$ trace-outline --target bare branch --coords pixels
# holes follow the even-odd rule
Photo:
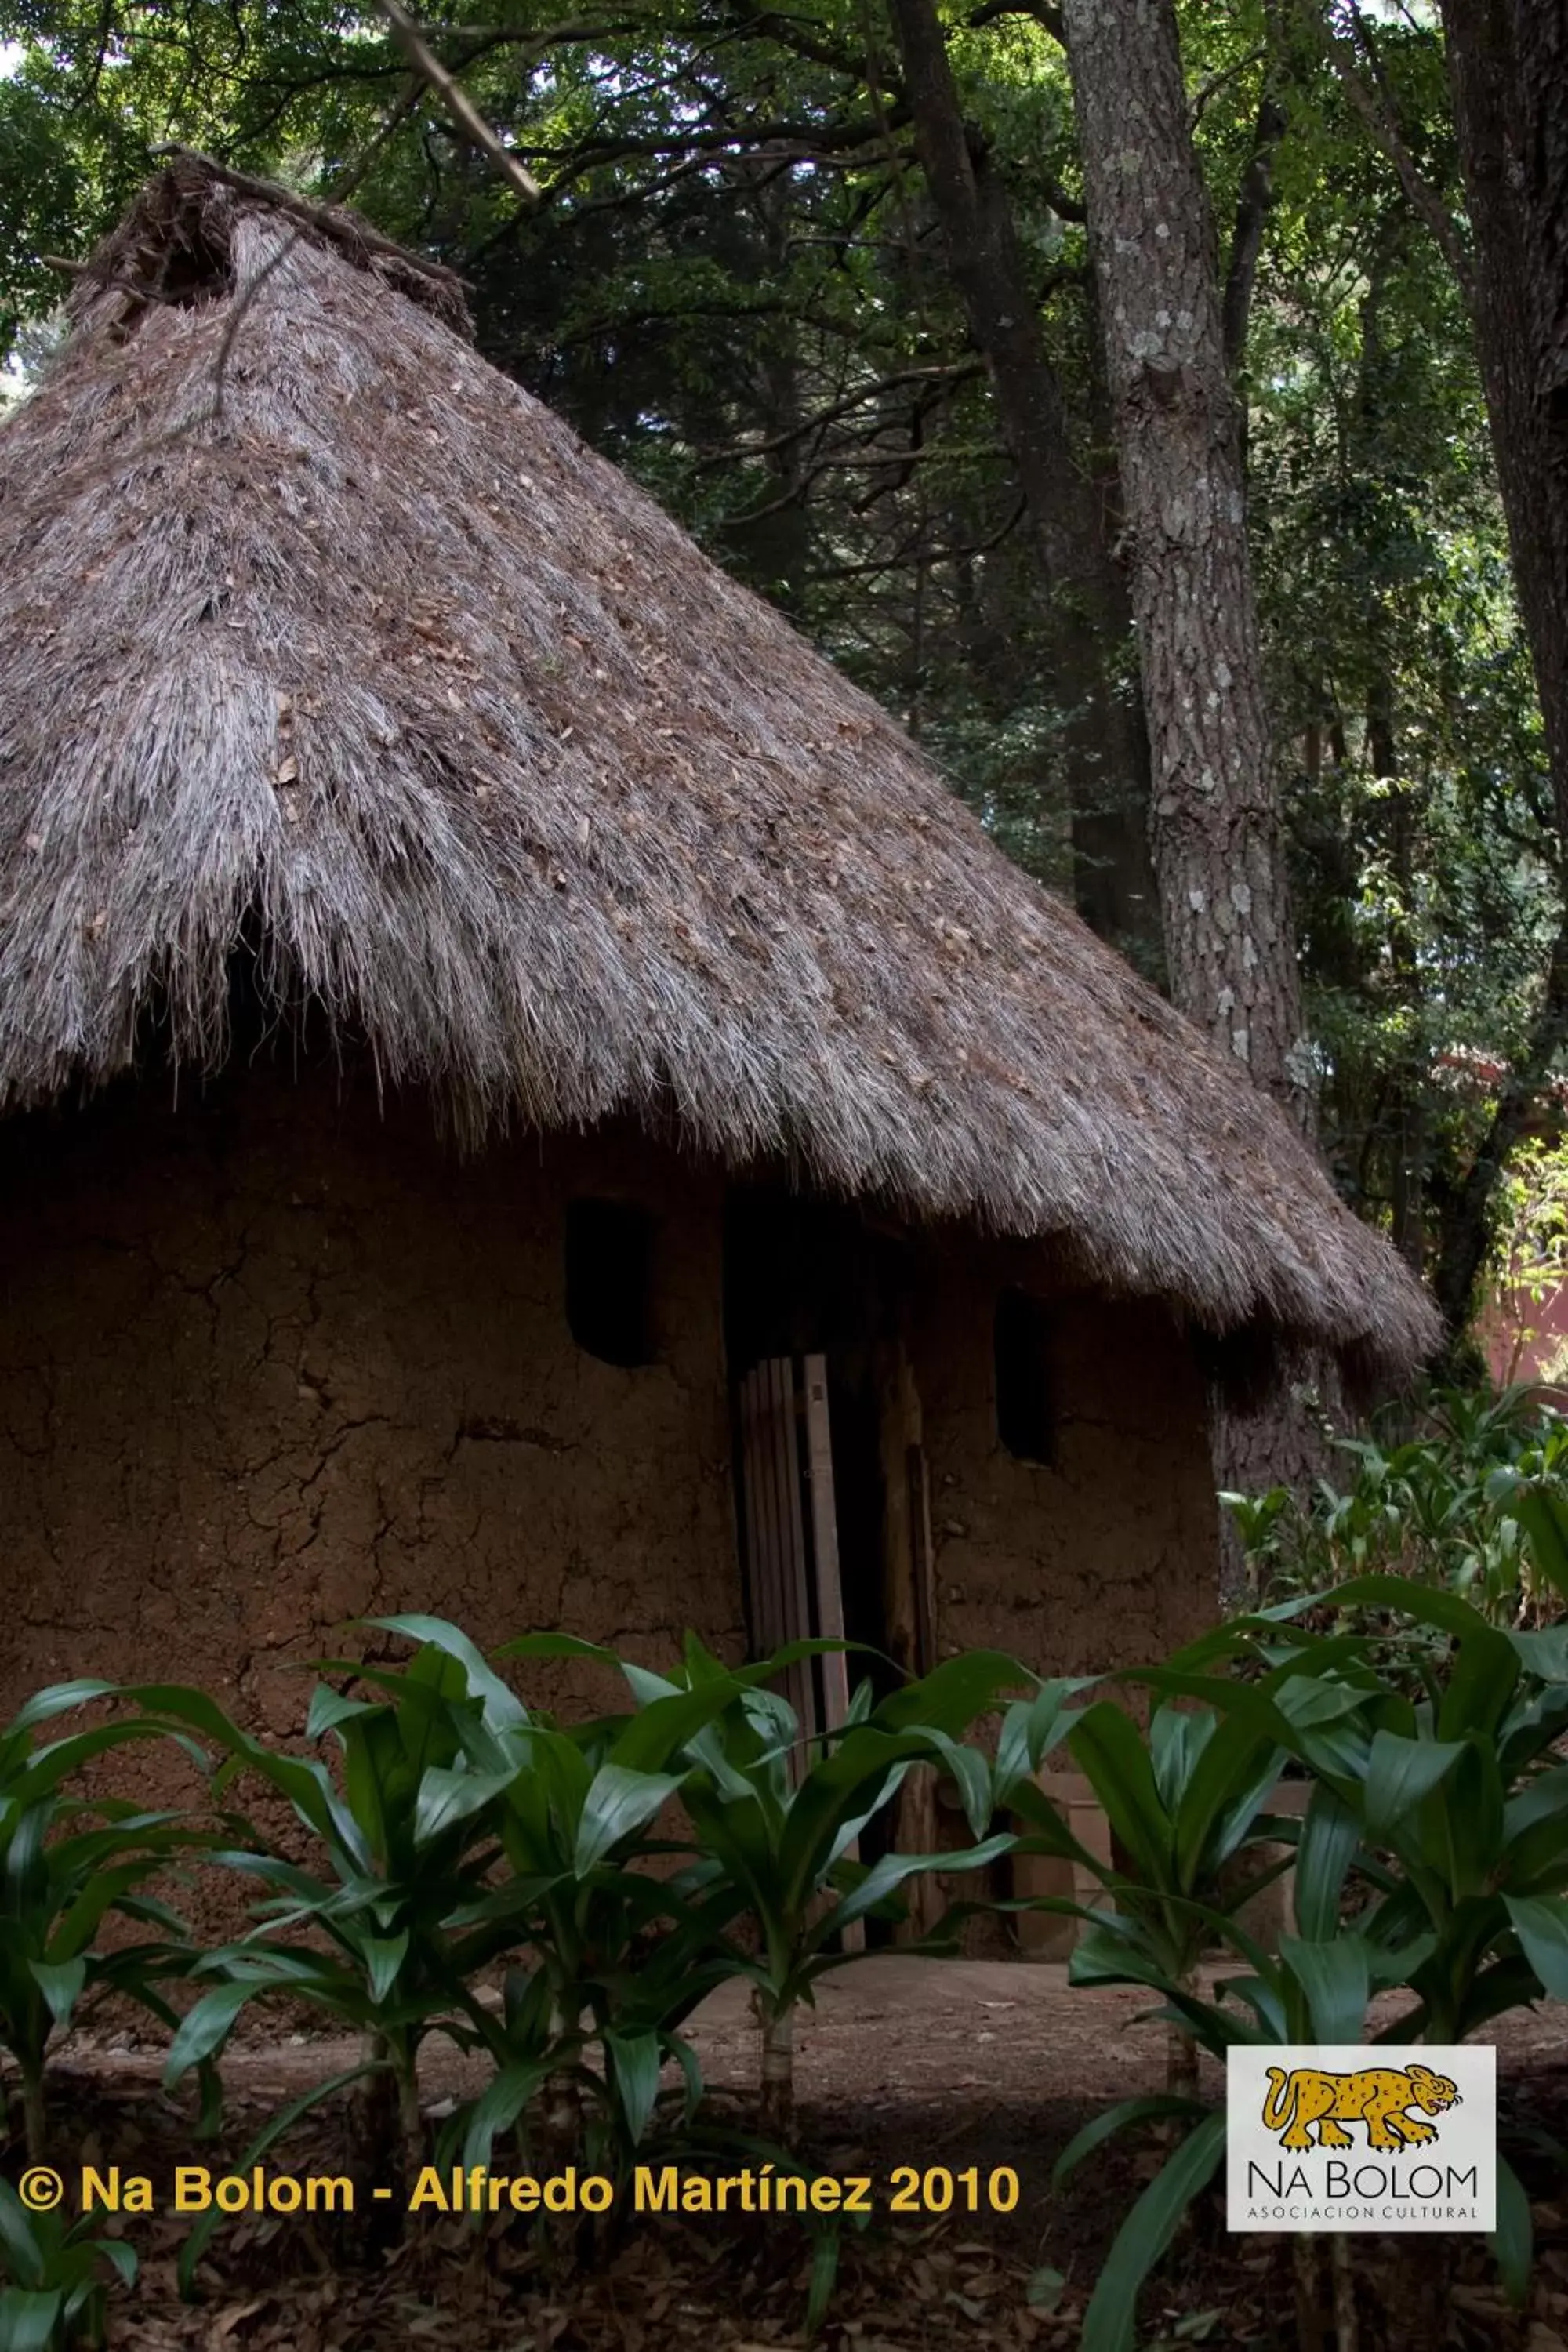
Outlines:
[[[1015,531],[1025,517],[1025,501],[1020,496],[999,528],[983,539],[966,544],[931,549],[917,548],[880,558],[826,567],[806,573],[809,583],[837,581],[971,559],[993,551]]]
[[[1278,100],[1267,89],[1258,109],[1251,152],[1241,181],[1222,299],[1224,358],[1227,374],[1235,376],[1245,352],[1254,288],[1267,216],[1273,200],[1273,159],[1287,129],[1287,116]]]
[[[982,0],[982,4],[971,11],[964,22],[970,28],[979,29],[1008,16],[1026,16],[1041,26],[1064,50],[1067,45],[1065,27],[1060,9],[1048,0]]]
[[[849,415],[856,409],[890,391],[912,384],[953,386],[984,373],[980,362],[963,362],[910,368],[855,389],[805,421],[765,438],[735,444],[704,453],[699,464],[701,468],[775,453]],[[875,429],[886,429],[885,422],[879,422]]]
[[[1196,129],[1209,103],[1228,83],[1267,58],[1268,52],[1267,45],[1260,45],[1217,70],[1201,85],[1190,102],[1189,120],[1191,127]]]
[[[1417,166],[1407,147],[1385,93],[1370,88],[1363,75],[1356,47],[1337,29],[1331,12],[1323,13],[1315,0],[1306,0],[1304,12],[1315,27],[1346,98],[1394,171],[1408,202],[1434,236],[1468,304],[1473,303],[1475,292],[1473,268],[1450,211]],[[1360,38],[1370,39],[1364,26],[1360,26]]]
[[[491,162],[525,202],[535,205],[542,195],[540,184],[510,152],[476,108],[459,84],[431,50],[419,26],[397,0],[375,0],[417,77],[437,93],[461,132]]]

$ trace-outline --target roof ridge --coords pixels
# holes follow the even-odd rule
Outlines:
[[[131,332],[147,309],[160,304],[190,305],[235,291],[230,230],[239,213],[275,212],[290,224],[293,237],[330,247],[354,267],[401,293],[471,342],[474,332],[463,279],[456,271],[391,239],[346,205],[317,203],[275,182],[237,170],[199,151],[174,144],[153,151],[167,163],[144,186],[122,219],[79,268],[66,310],[74,326],[108,328],[119,341]],[[121,298],[105,309],[105,294]]]

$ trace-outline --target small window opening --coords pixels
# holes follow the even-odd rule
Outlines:
[[[565,1227],[565,1307],[571,1335],[580,1349],[604,1361],[628,1369],[655,1360],[651,1313],[653,1218],[635,1204],[603,1199],[583,1199],[567,1203]]]
[[[1016,1458],[1045,1466],[1055,1463],[1056,1419],[1051,1367],[1049,1315],[1041,1302],[1013,1287],[1001,1292],[995,1308],[994,1339],[997,1433],[1002,1446]]]

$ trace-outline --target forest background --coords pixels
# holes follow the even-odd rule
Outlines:
[[[902,719],[1004,845],[1215,1033],[1314,1130],[1342,1193],[1428,1277],[1458,1341],[1500,1222],[1514,1267],[1561,1261],[1568,1189],[1554,1154],[1568,996],[1568,787],[1558,731],[1566,607],[1551,541],[1568,464],[1568,132],[1526,121],[1550,43],[1568,76],[1563,0],[1536,0],[1531,57],[1516,37],[1527,0],[1234,0],[809,1],[778,9],[724,0],[445,0],[420,12],[311,0],[0,0],[0,360],[13,397],[47,360],[68,259],[105,231],[171,142],[363,214],[467,279],[481,351],[572,422]],[[1535,203],[1513,276],[1497,266],[1500,200]],[[504,168],[461,129],[462,96],[495,131]]]

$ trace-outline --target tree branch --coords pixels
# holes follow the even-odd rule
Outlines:
[[[1305,12],[1311,20],[1346,98],[1394,171],[1408,202],[1434,236],[1468,304],[1473,305],[1475,291],[1472,267],[1451,213],[1414,161],[1384,93],[1367,87],[1355,47],[1337,30],[1331,14],[1321,14],[1316,0],[1305,0]],[[1370,42],[1370,33],[1357,17],[1357,40]]]
[[[702,454],[699,469],[778,452],[851,414],[857,408],[887,393],[910,384],[952,385],[981,376],[984,372],[980,362],[962,362],[907,369],[852,391],[804,422],[761,440],[734,444]]]
[[[418,25],[397,0],[376,0],[376,4],[417,77],[437,93],[460,131],[483,153],[527,204],[536,204],[542,194],[540,185],[481,115],[456,79],[432,52]]]
[[[1273,198],[1272,172],[1274,157],[1288,127],[1284,107],[1266,89],[1258,108],[1251,153],[1241,181],[1222,299],[1222,328],[1225,367],[1233,379],[1244,356],[1256,275],[1267,217]]]
[[[964,21],[970,29],[979,29],[1008,16],[1026,16],[1041,26],[1065,51],[1067,44],[1065,27],[1060,9],[1048,0],[982,0],[982,4],[972,11]]]

